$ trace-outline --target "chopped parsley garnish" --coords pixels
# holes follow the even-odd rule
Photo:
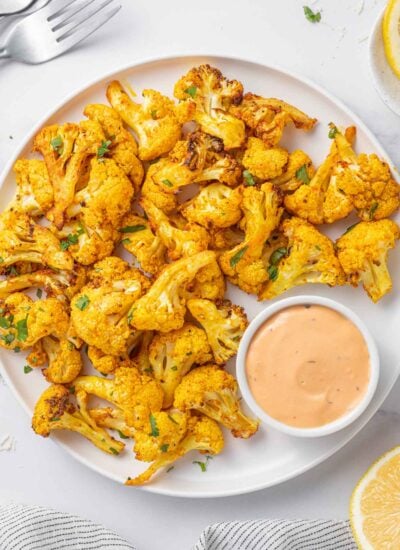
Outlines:
[[[371,221],[374,217],[375,213],[378,208],[379,204],[376,202],[374,202],[371,206],[371,207],[369,211],[369,218]]]
[[[75,349],[75,345],[73,343],[69,341],[68,344],[68,349],[69,351],[73,351]]]
[[[118,433],[121,439],[128,439],[128,436],[124,435],[120,430],[117,430]]]
[[[13,349],[14,353],[19,353],[21,350],[22,349],[18,346],[17,346]]]
[[[241,260],[248,248],[248,246],[246,245],[235,254],[234,255],[230,260],[230,264],[232,268],[236,266],[239,261]]]
[[[13,318],[10,316],[7,318],[3,316],[1,316],[0,319],[0,328],[7,329],[11,327]]]
[[[76,301],[75,306],[82,311],[87,307],[90,302],[90,301],[87,295],[83,295]]]
[[[15,338],[14,334],[10,333],[9,333],[5,335],[0,335],[0,339],[1,339],[8,345],[10,345],[15,339]]]
[[[174,466],[169,467],[166,471],[166,473],[168,473],[174,469]]]
[[[196,95],[197,91],[197,87],[192,85],[186,89],[185,88],[185,93],[186,93],[192,97],[193,99]]]
[[[304,182],[302,183],[308,185],[310,182],[311,181],[308,174],[306,165],[304,165],[296,171],[295,175],[298,180]]]
[[[275,265],[270,265],[267,270],[268,275],[270,280],[273,281],[274,281],[277,279],[279,271],[277,266]]]
[[[206,462],[198,461],[193,461],[193,464],[197,464],[200,468],[203,473],[207,471],[207,464]]]
[[[121,242],[122,244],[126,245],[131,243],[131,239],[127,238],[125,238],[121,240]]]
[[[314,12],[311,8],[307,6],[303,6],[304,14],[307,20],[312,23],[316,23],[320,22],[321,18],[321,13],[319,12]]]
[[[60,155],[62,155],[63,151],[63,141],[61,137],[61,136],[58,135],[50,141],[50,142],[52,149]]]
[[[74,386],[70,386],[69,389],[69,393],[73,395],[74,393],[75,395],[75,388]]]
[[[32,367],[28,366],[30,365],[25,365],[23,371],[24,369],[24,374],[28,374],[33,370]]]
[[[178,424],[178,422],[169,414],[168,413],[168,417],[171,421],[172,422],[176,424]]]
[[[179,368],[175,365],[171,367],[172,372],[173,371],[177,371],[178,369]]]
[[[159,435],[159,430],[156,421],[155,416],[154,418],[153,414],[150,414],[149,420],[150,420],[151,429],[151,433],[149,435],[153,436],[154,437],[158,437]]]
[[[111,145],[112,141],[110,140],[105,140],[107,141],[102,141],[101,146],[98,148],[97,153],[97,158],[102,158],[106,155],[105,154],[109,153],[109,146]]]
[[[17,340],[20,341],[26,341],[26,340],[28,336],[27,317],[24,319],[20,319],[16,324],[17,336]]]
[[[357,222],[347,228],[345,232],[344,231],[344,235],[351,231],[354,227],[358,225],[361,222]]]
[[[169,448],[169,444],[164,444],[160,446],[160,448],[161,452],[165,453],[167,452]]]
[[[173,185],[170,180],[166,179],[162,180],[162,183],[166,186],[170,188],[174,187],[173,186]]]
[[[110,448],[111,452],[115,455],[119,455],[119,450],[118,452],[115,448],[111,447]]]
[[[333,140],[338,132],[338,128],[337,130],[336,126],[332,125],[330,128],[328,135],[328,137]]]
[[[145,225],[139,224],[140,225],[126,226],[119,229],[119,232],[124,233],[133,233],[141,231],[146,229],[146,227]]]
[[[16,266],[9,266],[11,267],[7,268],[7,275],[10,275],[15,276],[19,275],[18,270],[14,267]]]
[[[58,417],[54,417],[50,419],[51,422],[55,422],[60,421],[60,418]]]
[[[40,300],[42,297],[43,292],[42,289],[39,288],[38,290],[37,288],[36,295]]]
[[[276,249],[271,255],[269,260],[271,265],[277,265],[280,261],[287,253],[288,251],[286,247],[281,247],[277,249]]]
[[[151,113],[151,117],[154,119],[156,119],[157,115],[157,110],[152,110]]]
[[[246,186],[253,186],[256,184],[255,180],[253,176],[250,172],[249,170],[244,170],[243,173],[243,177],[245,181]]]
[[[61,250],[66,251],[71,245],[76,244],[77,244],[79,239],[79,235],[80,234],[77,233],[73,234],[68,234],[66,238],[60,241],[60,246]]]

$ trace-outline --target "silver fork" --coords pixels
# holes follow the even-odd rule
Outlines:
[[[25,63],[36,64],[44,62],[62,54],[86,38],[111,19],[119,10],[122,6],[115,0],[87,0],[79,2],[75,0],[53,0],[49,5],[34,13],[17,23],[8,36],[5,46],[0,49],[0,58],[13,58]]]

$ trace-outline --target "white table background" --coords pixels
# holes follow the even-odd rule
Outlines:
[[[184,53],[207,53],[235,55],[267,63],[278,64],[308,77],[336,94],[367,123],[384,145],[395,163],[400,164],[400,153],[397,137],[399,119],[383,105],[373,88],[368,68],[367,39],[374,20],[385,0],[322,0],[309,4],[323,11],[321,24],[312,25],[303,17],[301,0],[168,0],[120,0],[124,8],[107,26],[76,50],[47,64],[34,67],[0,61],[0,170],[17,148],[33,124],[74,89],[117,67],[153,56]],[[204,527],[213,522],[261,517],[318,518],[346,518],[349,495],[358,478],[375,458],[399,442],[400,402],[400,382],[394,389],[382,408],[356,438],[341,451],[322,465],[298,478],[277,487],[245,496],[210,500],[191,500],[162,497],[117,485],[80,465],[49,440],[39,439],[30,429],[30,422],[6,386],[0,383],[0,439],[9,432],[15,439],[15,450],[0,453],[0,499],[43,505],[81,515],[106,525],[136,544],[138,550],[189,550]]]

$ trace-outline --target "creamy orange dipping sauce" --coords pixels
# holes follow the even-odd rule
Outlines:
[[[340,313],[327,307],[316,305],[298,305],[284,309],[269,318],[258,330],[250,343],[246,358],[246,373],[249,387],[257,403],[269,415],[279,421],[292,426],[304,428],[318,427],[342,417],[358,404],[365,394],[368,386],[370,375],[370,360],[367,345],[362,334],[354,324]]]

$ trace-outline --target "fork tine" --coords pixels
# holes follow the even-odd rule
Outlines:
[[[65,10],[58,16],[57,21],[54,21],[55,25],[51,30],[55,31],[63,27],[76,15],[80,12],[85,9],[91,4],[97,0],[88,0],[87,2],[78,4],[74,4],[76,5],[71,8],[73,9]],[[65,16],[62,18],[60,17]]]
[[[112,9],[101,13],[101,16],[92,18],[92,20],[78,30],[70,32],[56,39],[59,44],[59,54],[71,48],[94,33],[99,28],[109,21],[121,8],[121,4],[118,4]]]
[[[58,39],[60,39],[73,31],[74,29],[88,21],[98,13],[113,2],[115,0],[89,0],[86,4],[80,7],[72,13],[68,13],[67,17],[52,29],[55,33]]]
[[[51,21],[56,18],[63,14],[69,7],[78,0],[70,0],[67,3],[66,0],[52,0],[49,5],[42,9],[44,15],[47,11],[48,16],[46,20]]]

